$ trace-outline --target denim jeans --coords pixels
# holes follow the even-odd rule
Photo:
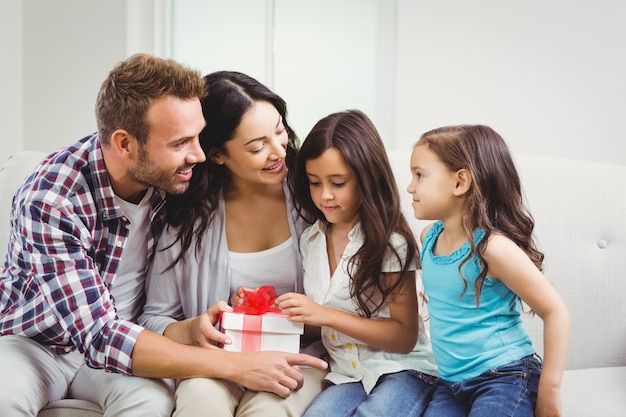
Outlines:
[[[361,382],[347,383],[329,386],[314,400],[302,417],[380,417],[384,416],[403,417],[421,417],[434,391],[436,378],[413,371],[404,371],[381,376],[369,396],[365,391]]]
[[[531,355],[498,368],[491,369],[477,377],[455,383],[439,380],[431,401],[423,417],[534,417],[538,386],[542,365],[540,359],[535,355]]]

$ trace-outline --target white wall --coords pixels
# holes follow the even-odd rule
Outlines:
[[[550,155],[626,164],[626,139],[620,122],[626,115],[626,25],[626,4],[620,0],[581,2],[529,0],[522,2],[443,0],[432,2],[420,0],[396,0],[396,8],[384,8],[389,0],[308,2],[303,0],[277,0],[238,2],[216,2],[226,9],[209,8],[199,0],[175,0],[173,6],[188,5],[193,12],[184,18],[190,28],[203,27],[213,30],[211,37],[197,36],[172,40],[172,53],[216,64],[198,66],[203,72],[228,67],[248,72],[271,85],[288,100],[291,117],[297,120],[297,131],[303,138],[314,121],[332,111],[350,107],[363,108],[374,119],[389,147],[409,150],[421,132],[443,124],[486,123],[501,132],[515,153]],[[138,50],[168,55],[167,41],[158,38],[167,32],[168,15],[158,16],[171,3],[167,0],[111,0],[99,2],[76,0],[27,0],[0,3],[0,29],[2,52],[0,109],[2,126],[1,149],[8,154],[22,148],[48,150],[67,144],[95,129],[93,107],[99,85],[113,64]],[[284,33],[293,37],[272,39],[273,53],[267,53],[266,5],[274,6],[274,35]],[[313,4],[324,8],[313,14],[304,11]],[[269,59],[274,60],[271,77],[266,63]],[[352,19],[336,18],[347,10]],[[351,96],[360,87],[368,94]],[[377,25],[369,30],[362,22]],[[363,50],[373,51],[369,59]]]
[[[626,118],[626,5],[622,0],[577,1],[561,0],[534,0],[516,1],[484,0],[478,1],[448,0],[428,1],[399,0],[399,40],[397,124],[400,140],[406,148],[424,131],[440,125],[463,123],[481,123],[490,125],[502,134],[514,152],[611,162],[626,164],[626,134],[621,122]]]
[[[50,151],[73,142],[96,130],[94,110],[95,102],[101,83],[115,64],[136,51],[154,52],[154,32],[153,25],[160,0],[118,0],[96,1],[72,0],[19,0],[0,2],[0,39],[3,54],[0,72],[2,86],[0,98],[0,111],[3,129],[0,145],[4,156],[22,149]]]
[[[0,50],[2,54],[0,69],[0,124],[1,128],[0,145],[0,155],[9,155],[24,148],[23,147],[22,100],[22,24],[22,10],[20,2],[0,2]]]
[[[239,0],[233,3],[220,0],[185,0],[173,2],[173,39],[172,57],[201,70],[203,74],[219,70],[234,70],[247,73],[274,90],[288,102],[288,120],[302,140],[317,121],[330,113],[356,107],[366,112],[389,138],[389,132],[377,107],[378,103],[385,102],[384,110],[396,103],[385,95],[378,95],[378,76],[386,67],[379,49],[379,26],[388,22],[379,11],[380,4],[394,4],[396,0],[317,0],[313,2],[305,0]],[[395,70],[395,57],[390,61]],[[390,25],[390,32],[396,27]]]
[[[126,8],[124,0],[109,0],[105,2],[72,0],[23,0],[23,7],[23,118],[24,148],[29,149],[53,150],[74,141],[96,130],[94,111],[95,100],[101,83],[114,63],[125,58],[126,52]]]

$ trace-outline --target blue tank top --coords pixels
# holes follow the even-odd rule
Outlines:
[[[423,282],[428,301],[430,316],[431,341],[434,354],[442,379],[452,382],[458,382],[478,376],[490,369],[499,367],[535,353],[531,340],[523,325],[521,317],[521,305],[518,297],[499,280],[486,277],[482,290],[480,304],[477,308],[474,285],[480,271],[479,259],[475,256],[463,265],[462,272],[467,284],[467,289],[463,293],[464,283],[458,270],[460,264],[470,252],[469,242],[465,242],[459,249],[447,256],[437,256],[433,254],[433,247],[443,228],[443,222],[435,222],[425,237],[421,253],[422,275]],[[473,234],[477,244],[486,234],[480,229]]]

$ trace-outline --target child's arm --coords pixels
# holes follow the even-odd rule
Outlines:
[[[571,321],[569,312],[563,301],[554,288],[523,251],[511,240],[501,235],[491,235],[485,254],[485,258],[489,266],[488,276],[496,277],[521,298],[544,321],[544,358],[542,374],[540,378],[536,409],[536,417],[561,416],[562,411],[561,406],[560,388],[567,357],[569,342]]]
[[[418,329],[418,312],[415,279],[415,274],[412,270],[402,286],[387,299],[390,311],[390,319],[370,319],[330,307],[319,305],[301,294],[291,293],[283,294],[275,300],[282,312],[291,316],[290,320],[316,326],[327,326],[367,344],[384,350],[402,353],[407,353],[413,350],[417,341]],[[398,274],[384,274],[390,279],[396,279]]]

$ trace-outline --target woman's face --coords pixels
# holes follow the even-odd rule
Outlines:
[[[247,182],[257,184],[272,184],[281,183],[286,175],[286,168],[285,159],[288,140],[288,133],[285,127],[281,116],[275,107],[270,102],[264,101],[256,101],[244,114],[239,125],[235,131],[233,138],[224,144],[225,152],[219,152],[211,157],[212,162],[223,165],[230,171],[232,180],[236,182]]]

